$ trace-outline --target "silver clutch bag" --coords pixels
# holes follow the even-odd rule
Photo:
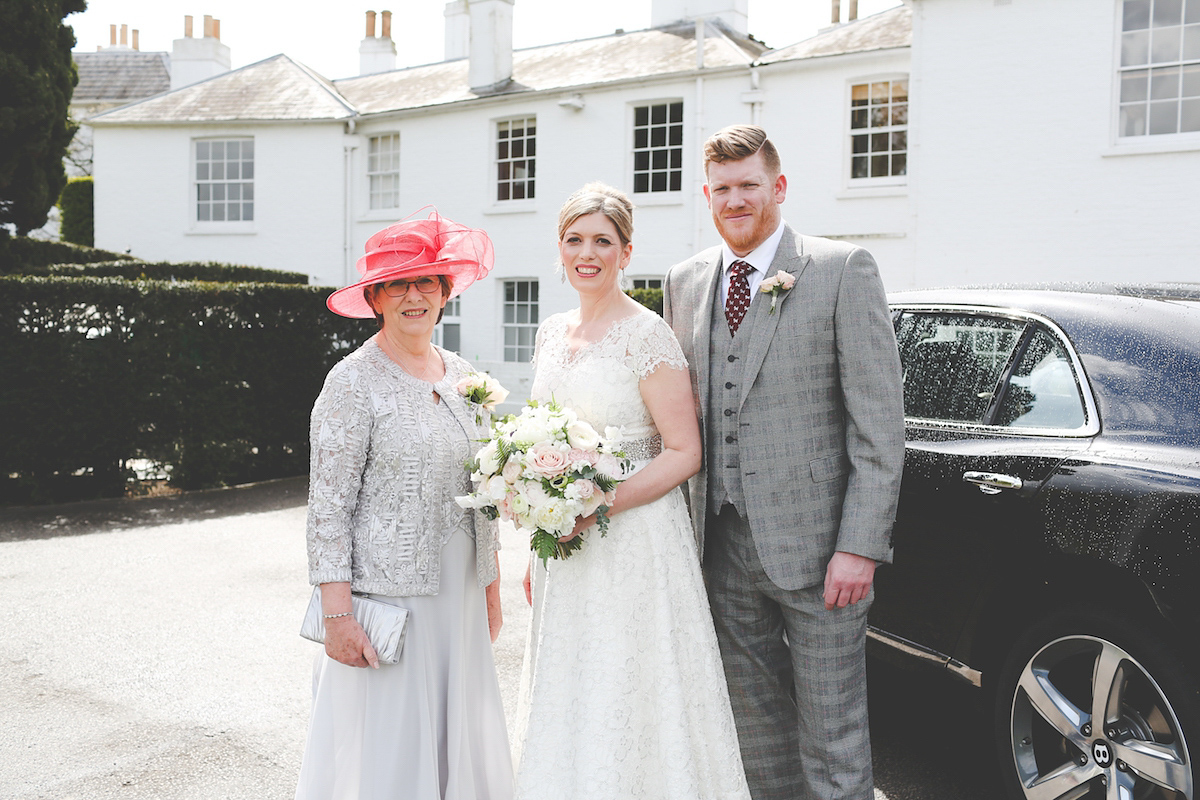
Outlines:
[[[394,664],[399,660],[405,638],[408,609],[392,605],[358,595],[352,595],[353,616],[359,622],[377,653],[381,663]],[[321,601],[320,586],[315,586],[299,632],[302,637],[318,643],[324,643],[326,634]]]

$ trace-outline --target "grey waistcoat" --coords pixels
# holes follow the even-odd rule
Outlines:
[[[714,302],[711,326],[709,363],[711,372],[708,406],[711,421],[708,427],[707,442],[710,508],[715,515],[724,503],[731,503],[743,518],[747,517],[746,503],[742,487],[740,467],[738,409],[744,371],[744,363],[750,339],[750,321],[752,314],[748,311],[736,336],[731,337],[723,306],[718,302]]]

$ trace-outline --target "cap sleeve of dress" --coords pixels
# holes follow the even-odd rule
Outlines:
[[[660,366],[665,365],[674,369],[685,370],[689,367],[686,358],[670,326],[659,315],[650,313],[638,316],[629,339],[627,365],[640,379],[644,379],[656,371]]]

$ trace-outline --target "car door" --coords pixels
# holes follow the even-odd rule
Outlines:
[[[899,308],[897,334],[904,374],[906,425],[905,471],[894,532],[894,563],[879,570],[870,621],[875,637],[901,641],[944,663],[959,655],[961,633],[985,596],[1022,563],[1022,557],[1040,546],[1034,497],[1062,460],[1087,448],[1095,417],[1082,398],[1079,367],[1061,333],[1048,320],[992,309],[950,308]]]

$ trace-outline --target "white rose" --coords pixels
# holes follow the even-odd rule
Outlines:
[[[495,440],[491,440],[482,448],[477,455],[479,466],[479,471],[486,476],[494,475],[499,470],[499,451],[498,444]]]
[[[535,510],[534,517],[537,527],[541,529],[559,536],[566,535],[569,531],[570,524],[573,523],[573,516],[570,516],[565,502],[557,498],[552,498]]]
[[[551,497],[542,486],[540,481],[527,481],[518,485],[518,490],[524,497],[531,507],[536,508],[541,506],[551,499]]]
[[[527,516],[530,510],[530,506],[525,497],[518,493],[514,493],[510,500],[510,506],[513,514],[519,518]]]
[[[591,425],[583,421],[577,421],[567,426],[567,439],[571,447],[583,450],[594,450],[600,445],[600,436]]]

